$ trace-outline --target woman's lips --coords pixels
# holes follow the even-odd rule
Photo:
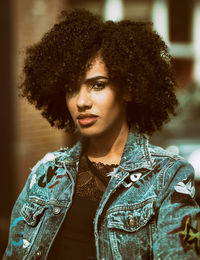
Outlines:
[[[89,126],[93,124],[97,121],[98,117],[94,116],[94,117],[83,118],[79,118],[78,121],[81,126]]]

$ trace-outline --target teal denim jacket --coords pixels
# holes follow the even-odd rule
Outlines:
[[[97,260],[164,259],[168,260],[175,259],[199,259],[200,249],[200,233],[197,229],[200,209],[194,200],[194,171],[191,165],[181,157],[170,153],[159,147],[150,145],[147,138],[130,131],[122,156],[120,164],[111,174],[111,178],[98,207],[94,221],[94,235],[96,243]],[[54,239],[60,228],[73,200],[73,194],[82,146],[80,140],[71,150],[67,148],[48,154],[34,166],[23,190],[15,203],[12,213],[8,244],[3,259],[46,259]]]

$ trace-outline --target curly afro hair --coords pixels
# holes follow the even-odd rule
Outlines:
[[[157,33],[152,28],[152,23],[135,22],[127,20],[117,22],[110,21],[104,22],[100,16],[93,14],[86,10],[78,9],[69,12],[63,11],[58,22],[54,25],[52,29],[44,35],[40,42],[32,46],[27,49],[24,67],[24,78],[20,86],[22,96],[26,97],[30,103],[34,104],[36,108],[42,111],[42,115],[50,122],[51,126],[55,126],[59,128],[64,128],[69,132],[73,132],[75,128],[74,124],[66,105],[66,88],[76,86],[84,76],[88,68],[88,63],[100,53],[101,56],[107,68],[109,79],[114,85],[131,94],[132,101],[128,102],[127,111],[127,117],[130,123],[134,125],[136,130],[140,133],[151,135],[154,131],[162,129],[163,123],[169,122],[170,114],[175,115],[175,108],[177,104],[177,100],[175,94],[175,81],[171,67],[171,58],[168,52],[167,46]]]

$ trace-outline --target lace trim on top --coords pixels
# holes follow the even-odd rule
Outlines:
[[[109,182],[110,178],[107,174],[113,171],[118,165],[116,164],[112,164],[110,165],[101,163],[101,162],[95,163],[97,162],[92,162],[84,155],[83,155],[80,160],[79,171],[77,175],[77,179],[75,191],[75,196],[84,198],[88,198],[90,200],[96,201],[100,201],[101,198]]]

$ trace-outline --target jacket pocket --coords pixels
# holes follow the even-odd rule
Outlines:
[[[44,214],[45,210],[48,207],[45,205],[40,205],[36,203],[28,201],[21,208],[17,208],[17,211],[15,211],[15,218],[13,215],[12,219],[12,223],[10,227],[10,237],[8,246],[6,250],[6,259],[10,257],[12,259],[29,259],[29,252],[36,239],[38,232],[39,231],[42,224],[44,218]]]
[[[20,213],[23,218],[24,222],[23,239],[23,253],[25,257],[26,255],[25,259],[29,259],[29,255],[30,251],[33,247],[37,241],[40,241],[40,230],[42,229],[42,225],[44,221],[45,217],[45,212],[48,206],[46,205],[42,205],[34,202],[28,201],[23,206]]]
[[[47,206],[46,205],[42,205],[32,202],[26,202],[23,206],[21,210],[21,214],[25,221],[28,225],[33,227],[36,226],[42,217],[44,213],[44,212],[47,208]]]
[[[145,201],[137,204],[131,205],[126,205],[119,206],[109,210],[107,214],[107,227],[110,228],[120,229],[128,232],[132,232],[136,231],[140,229],[148,223],[151,218],[156,214],[154,214],[153,203],[153,199],[149,199]]]
[[[137,204],[127,205],[120,205],[109,209],[107,213],[107,225],[110,244],[112,252],[113,259],[123,260],[127,259],[151,259],[152,244],[151,240],[152,226],[154,222],[152,221],[155,215],[153,205],[153,198],[146,199],[147,200]]]

